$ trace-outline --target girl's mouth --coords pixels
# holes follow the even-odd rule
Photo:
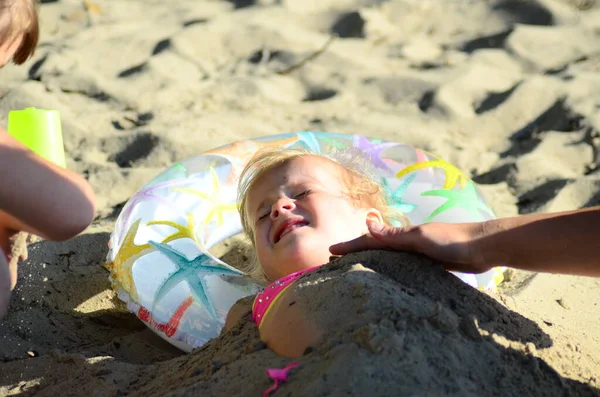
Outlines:
[[[301,219],[295,219],[293,220],[289,220],[283,223],[279,230],[277,232],[274,237],[274,244],[276,244],[286,235],[295,229],[305,226],[310,223]]]

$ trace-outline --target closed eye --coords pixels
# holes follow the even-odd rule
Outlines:
[[[306,190],[294,196],[294,199],[300,199],[305,197],[312,192],[310,190]]]

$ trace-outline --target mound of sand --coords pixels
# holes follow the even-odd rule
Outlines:
[[[281,394],[294,396],[363,395],[527,395],[536,396],[559,395],[599,395],[591,385],[561,376],[563,371],[580,372],[585,357],[575,357],[572,351],[553,340],[544,330],[542,325],[523,316],[491,297],[468,286],[426,258],[408,254],[373,251],[366,253],[348,255],[301,279],[295,288],[299,297],[298,303],[321,328],[327,330],[322,343],[307,351],[282,388]],[[97,309],[89,320],[69,321],[56,315],[49,318],[52,326],[42,325],[41,314],[35,314],[35,303],[30,300],[26,325],[11,330],[17,337],[10,341],[16,348],[18,339],[36,339],[33,330],[49,332],[46,346],[29,347],[28,354],[38,356],[31,367],[18,360],[3,365],[3,378],[7,379],[20,371],[21,378],[29,380],[6,391],[40,395],[85,395],[117,395],[127,391],[135,395],[257,395],[270,385],[264,369],[286,366],[291,361],[274,355],[259,339],[257,330],[248,315],[232,330],[190,354],[175,358],[158,345],[143,337],[144,331],[130,322],[114,313],[99,315]],[[87,347],[79,346],[77,352],[70,352],[67,346],[76,340],[89,342]],[[96,290],[99,283],[88,276],[87,294]],[[553,358],[562,356],[560,370],[553,368]],[[146,356],[132,356],[132,349],[145,349]],[[73,293],[71,300],[79,301],[82,297]],[[60,294],[71,295],[67,286]],[[80,250],[87,243],[81,239]],[[43,291],[50,297],[53,291]]]

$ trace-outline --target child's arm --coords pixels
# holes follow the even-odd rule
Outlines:
[[[600,206],[574,211],[557,213],[528,215],[500,219],[479,223],[448,224],[435,223],[399,228],[369,224],[369,234],[354,240],[332,246],[330,251],[334,254],[342,254],[370,249],[381,249],[417,251],[442,262],[448,270],[478,273],[486,271],[493,267],[502,265],[531,271],[600,276]]]
[[[0,227],[9,230],[23,230],[51,240],[63,240],[73,237],[85,229],[93,220],[95,209],[95,198],[91,187],[84,178],[75,173],[57,166],[34,154],[0,128]]]

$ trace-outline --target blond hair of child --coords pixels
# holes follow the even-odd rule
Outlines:
[[[39,38],[38,0],[0,0],[0,45],[7,46],[18,42],[17,47],[11,57],[13,62],[18,65],[22,64],[34,54]],[[10,58],[5,61],[10,61]]]
[[[257,180],[272,170],[296,158],[304,156],[313,156],[325,159],[339,166],[343,171],[344,183],[347,197],[354,202],[357,206],[372,207],[380,211],[384,223],[390,225],[408,225],[409,221],[403,214],[392,206],[387,193],[377,181],[370,169],[370,162],[361,151],[349,149],[341,151],[336,151],[326,154],[317,154],[305,149],[277,149],[260,151],[250,160],[241,173],[238,189],[238,200],[241,223],[246,236],[254,249],[256,243],[248,212],[247,204],[249,194]],[[268,281],[254,250],[251,250],[249,259],[241,270],[257,281],[264,283]]]

